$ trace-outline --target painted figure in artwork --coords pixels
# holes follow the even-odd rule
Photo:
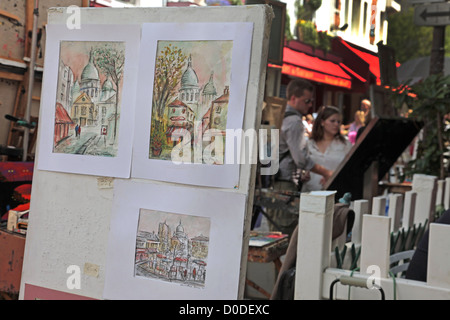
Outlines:
[[[120,113],[122,104],[121,97],[123,82],[123,74],[125,59],[125,42],[65,41],[61,41],[55,114],[55,122],[53,152],[58,153],[113,157],[117,156]]]
[[[221,139],[222,145],[224,144],[230,90],[232,41],[158,41],[153,93],[150,138],[149,155],[150,159],[173,160],[174,155],[178,156],[187,162],[221,164],[220,159],[223,159],[224,151],[217,148],[211,147],[216,139]],[[215,151],[211,153],[203,152],[208,146]]]

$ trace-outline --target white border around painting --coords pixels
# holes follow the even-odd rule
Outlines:
[[[190,299],[208,300],[237,299],[238,295],[240,266],[243,236],[243,230],[246,202],[246,196],[240,193],[205,189],[199,190],[193,187],[139,182],[128,180],[116,180],[107,253],[105,283],[103,299],[149,299],[180,300]],[[138,276],[134,276],[136,239],[138,227],[139,213],[141,208],[152,210],[210,218],[210,235],[208,253],[208,266],[204,288],[197,288]]]
[[[142,29],[141,57],[146,57],[140,60],[138,93],[136,111],[136,124],[131,177],[194,185],[224,188],[237,188],[239,184],[240,161],[228,162],[222,165],[214,165],[191,163],[175,163],[169,160],[149,159],[150,133],[154,76],[157,42],[161,40],[185,41],[206,40],[233,40],[231,69],[230,100],[228,105],[227,132],[225,147],[225,153],[236,154],[235,138],[229,136],[228,131],[242,130],[245,109],[250,63],[253,23],[248,22],[240,23],[144,23]]]
[[[42,170],[101,176],[106,176],[124,178],[129,178],[131,169],[132,144],[134,131],[135,99],[136,93],[140,40],[141,25],[82,25],[81,29],[69,29],[64,25],[57,25],[51,24],[46,27],[47,38],[40,113],[39,130],[39,140],[37,154],[37,169]],[[53,152],[53,138],[55,123],[55,111],[60,51],[60,41],[124,41],[126,48],[121,101],[121,112],[120,116],[118,154],[114,157],[92,156]]]

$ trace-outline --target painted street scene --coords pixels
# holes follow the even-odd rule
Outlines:
[[[153,94],[150,138],[149,159],[171,160],[175,145],[181,151],[182,147],[189,149],[183,156],[194,162],[199,163],[198,159],[194,159],[194,145],[199,146],[203,150],[217,139],[222,139],[224,145],[230,90],[232,41],[158,41]],[[222,164],[224,151],[217,148],[218,155],[215,155],[216,150],[212,151],[207,163]],[[205,163],[205,159],[200,157],[200,163]]]
[[[207,263],[209,243],[210,219],[203,217],[194,216],[170,213],[141,209],[140,211],[136,242],[135,269],[135,276],[137,276],[164,281],[172,282],[199,288],[204,288],[207,275]]]
[[[125,43],[119,42],[65,41],[60,42],[60,55],[55,115],[53,153],[61,153],[113,157],[117,156],[120,113],[121,107],[121,94],[125,55]]]

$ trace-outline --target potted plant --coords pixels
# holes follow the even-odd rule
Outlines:
[[[296,0],[294,4],[295,6],[297,20],[306,20],[311,21],[316,10],[319,9],[322,3],[322,0],[305,0],[303,4],[304,5],[300,4],[300,0]]]
[[[298,20],[297,23],[297,32],[298,40],[304,43],[311,45],[312,47],[316,47],[318,44],[318,34],[314,22],[306,20]]]
[[[331,41],[332,37],[326,32],[328,31],[318,31],[318,46],[325,54],[331,50]]]
[[[150,146],[152,154],[152,156],[159,157],[161,154],[165,140],[165,136],[163,131],[159,129],[155,128],[152,129],[152,130],[150,142]]]
[[[450,142],[450,132],[446,123],[448,115],[450,114],[450,76],[444,76],[441,74],[433,74],[424,79],[423,81],[410,85],[410,81],[399,86],[397,92],[394,96],[394,105],[400,109],[407,106],[408,110],[406,114],[408,117],[424,123],[422,138],[418,140],[417,154],[416,158],[409,162],[406,168],[405,173],[410,176],[415,173],[421,173],[436,176],[440,179],[444,179],[448,174],[448,162],[445,158]]]

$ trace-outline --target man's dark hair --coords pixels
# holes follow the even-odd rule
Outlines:
[[[304,93],[304,90],[309,90],[307,91],[313,92],[314,87],[311,83],[303,79],[295,79],[290,81],[287,87],[287,99],[289,100],[293,95],[297,97],[301,97]]]

